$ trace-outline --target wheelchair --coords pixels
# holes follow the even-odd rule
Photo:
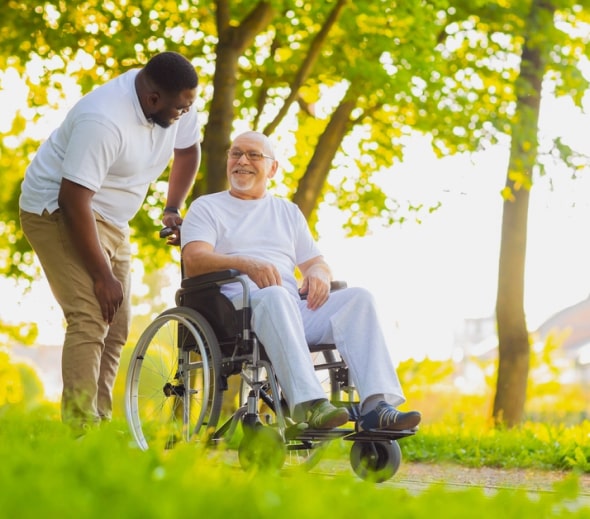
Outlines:
[[[149,448],[170,449],[179,442],[201,442],[207,446],[225,445],[231,448],[237,445],[239,464],[245,469],[259,467],[312,469],[318,462],[329,441],[339,438],[352,442],[350,453],[350,465],[359,478],[382,482],[392,477],[400,467],[402,456],[398,440],[416,434],[416,429],[398,431],[378,430],[360,431],[356,424],[360,415],[360,403],[355,389],[349,382],[348,369],[332,343],[309,346],[316,372],[331,402],[348,410],[351,419],[346,426],[329,430],[316,430],[308,428],[307,424],[293,421],[270,362],[250,326],[251,311],[247,278],[236,270],[228,270],[184,279],[175,296],[176,307],[165,310],[150,323],[140,337],[132,353],[126,378],[125,395],[126,419],[135,442],[143,451]],[[224,397],[228,392],[230,377],[239,377],[239,388],[235,404],[228,416],[223,416]],[[244,292],[240,310],[221,292],[221,287],[229,283],[240,283]],[[343,288],[345,283],[333,281],[332,290]]]

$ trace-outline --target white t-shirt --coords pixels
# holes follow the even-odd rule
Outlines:
[[[298,207],[292,202],[268,194],[263,198],[255,200],[243,200],[230,195],[228,191],[198,197],[191,205],[182,224],[181,247],[192,241],[203,241],[212,245],[217,253],[229,255],[242,255],[258,258],[274,264],[280,272],[283,285],[297,298],[298,290],[294,271],[296,266],[320,255],[320,251],[309,230],[308,224]],[[241,287],[237,284],[223,286],[225,293],[231,298],[241,293]],[[252,282],[250,290],[257,290]]]
[[[58,209],[58,195],[62,178],[75,182],[95,192],[92,201],[92,208],[107,220],[122,228],[126,228],[129,221],[140,209],[150,184],[160,176],[167,166],[175,148],[183,149],[193,145],[198,141],[199,133],[197,114],[194,106],[175,123],[165,129],[147,120],[141,108],[134,82],[139,69],[134,69],[125,73],[92,91],[75,104],[62,123],[41,146],[26,171],[20,199],[20,207],[25,211],[40,214],[46,209],[51,213]]]

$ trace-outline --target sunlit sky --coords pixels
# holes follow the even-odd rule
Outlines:
[[[418,137],[409,141],[405,161],[380,175],[380,184],[393,197],[414,202],[442,202],[442,207],[418,224],[414,222],[377,229],[365,238],[344,238],[340,215],[330,207],[321,211],[320,244],[337,277],[353,285],[367,286],[376,295],[386,333],[395,359],[431,357],[446,358],[452,354],[455,333],[461,328],[463,318],[492,317],[495,303],[502,205],[500,194],[505,179],[508,151],[502,146],[471,156],[462,155],[437,161],[426,139]],[[577,180],[570,180],[567,174],[543,178],[535,183],[531,195],[527,260],[525,309],[531,330],[556,311],[586,298],[590,292],[590,248],[588,241],[590,214],[590,179],[586,170]],[[13,290],[13,281],[0,278],[0,289],[4,295],[0,304],[2,319],[6,322],[21,322],[34,317],[40,328],[39,343],[60,344],[64,335],[61,312],[43,279],[30,295],[23,296]],[[570,145],[584,151],[590,121],[589,116],[576,111],[567,101],[546,100],[543,105],[542,124],[549,135],[563,135]],[[171,305],[175,286],[170,288]],[[5,96],[0,103],[7,106]]]
[[[381,230],[368,238],[344,240],[325,230],[322,241],[338,274],[352,283],[367,286],[377,295],[388,333],[392,335],[394,355],[398,358],[429,356],[437,359],[451,356],[455,333],[459,332],[465,318],[482,318],[494,316],[502,211],[500,191],[504,185],[507,153],[499,150],[479,155],[473,165],[467,159],[429,160],[426,144],[417,142],[414,149],[415,164],[409,161],[397,179],[392,179],[394,192],[418,191],[426,186],[439,193],[444,206],[420,224],[412,223]],[[590,247],[587,239],[590,214],[590,177],[573,181],[555,181],[551,190],[547,179],[541,180],[533,187],[530,206],[525,295],[525,308],[529,329],[533,330],[552,314],[587,297],[590,292]]]

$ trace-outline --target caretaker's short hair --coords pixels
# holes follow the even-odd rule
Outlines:
[[[168,94],[176,94],[188,89],[193,89],[197,87],[198,83],[198,77],[194,67],[189,60],[180,54],[175,52],[167,51],[153,56],[144,67],[145,74],[154,84]]]

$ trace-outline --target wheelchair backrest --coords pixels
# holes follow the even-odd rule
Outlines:
[[[180,289],[177,294],[177,299],[180,305],[189,307],[201,313],[211,326],[220,344],[229,342],[235,343],[236,338],[240,336],[241,332],[241,312],[235,309],[234,305],[226,296],[222,294],[219,287],[215,285],[195,288],[188,286]]]

